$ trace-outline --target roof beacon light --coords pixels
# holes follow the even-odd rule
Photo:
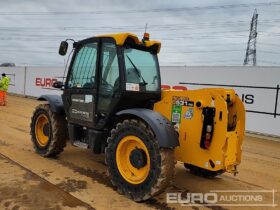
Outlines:
[[[145,32],[143,37],[142,41],[148,41],[150,37],[150,34]]]

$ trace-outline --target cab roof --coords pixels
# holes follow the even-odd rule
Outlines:
[[[138,39],[138,38],[135,34],[126,32],[128,33],[121,33],[109,34],[99,35],[95,37],[106,37],[113,38],[116,42],[117,45],[122,46],[123,46],[125,42],[128,38],[132,39],[135,43],[136,44],[140,45],[144,44],[144,46],[148,47],[152,47],[156,49],[157,51],[157,53],[159,53],[161,46],[161,42],[154,40],[148,40],[144,41],[144,43]]]

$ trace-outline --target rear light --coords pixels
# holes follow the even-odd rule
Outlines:
[[[207,125],[206,130],[207,133],[211,133],[212,131],[212,126],[211,125]]]
[[[205,136],[205,140],[204,145],[205,149],[209,149],[211,143],[211,139],[212,135],[211,133],[206,133]]]
[[[204,118],[202,132],[200,144],[200,147],[203,149],[209,149],[211,144],[213,133],[213,129],[215,113],[215,108],[209,107],[205,107],[204,109],[203,107],[202,113],[204,116]]]
[[[210,141],[211,139],[211,133],[206,133],[205,136],[205,140]]]

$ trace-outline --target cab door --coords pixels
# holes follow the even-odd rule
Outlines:
[[[119,100],[119,96],[121,83],[120,72],[120,68],[119,68],[121,61],[118,50],[119,50],[115,42],[112,38],[102,38],[100,42],[101,46],[100,47],[100,65],[99,74],[98,91],[97,95],[98,97],[96,113],[97,111],[96,128],[101,129],[105,126],[110,116],[114,111],[117,106]]]
[[[89,127],[94,127],[95,118],[96,100],[97,83],[98,61],[99,52],[98,54],[99,38],[93,38],[79,42],[77,46],[70,65],[63,95],[62,96],[66,111],[67,118],[69,123],[73,123],[78,124]]]

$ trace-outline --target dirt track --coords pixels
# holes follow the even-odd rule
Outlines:
[[[78,148],[68,145],[63,153],[56,159],[49,159],[43,158],[34,153],[30,139],[29,131],[30,118],[34,108],[39,103],[32,99],[9,96],[7,107],[0,107],[0,209],[109,209],[153,209],[157,208],[164,209],[187,209],[177,204],[166,204],[166,192],[146,202],[140,203],[136,203],[117,193],[106,176],[106,168],[103,155],[94,155],[89,151]],[[214,179],[206,179],[195,176],[186,171],[181,163],[176,164],[176,174],[174,184],[166,191],[171,192],[202,192],[206,193],[212,190],[280,190],[280,142],[264,140],[251,137],[246,137],[243,148],[243,156],[242,163],[239,168],[239,174],[235,177],[229,174],[224,174]],[[203,206],[198,208],[201,209],[236,209],[236,207],[211,207]],[[280,204],[280,195],[276,192],[275,203]],[[258,209],[268,209],[272,207],[258,207]],[[244,209],[248,209],[248,207],[240,207]],[[196,206],[191,209],[198,209]]]

